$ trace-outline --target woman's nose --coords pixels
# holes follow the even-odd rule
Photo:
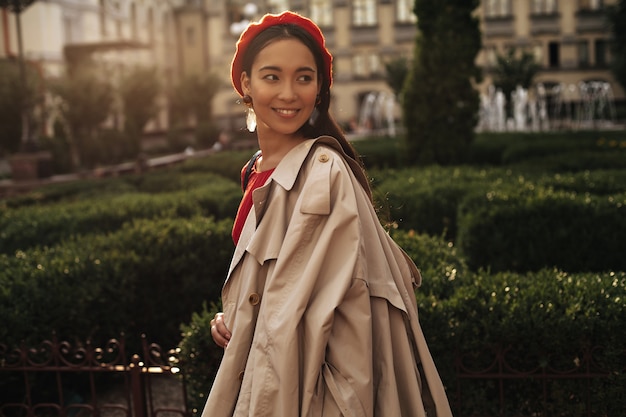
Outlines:
[[[291,101],[296,99],[297,97],[296,89],[294,87],[292,83],[286,82],[281,87],[280,93],[279,94],[279,98],[280,98],[287,101]]]

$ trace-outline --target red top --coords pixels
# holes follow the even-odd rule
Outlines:
[[[239,206],[237,214],[233,225],[232,236],[235,245],[237,245],[246,219],[253,205],[252,192],[256,189],[264,185],[274,170],[274,168],[260,173],[256,171],[256,166],[254,166],[251,172],[247,186]],[[245,174],[246,167],[244,166],[241,173],[242,181]]]

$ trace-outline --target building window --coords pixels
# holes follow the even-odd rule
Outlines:
[[[607,60],[607,44],[605,40],[599,39],[596,40],[594,45],[595,49],[595,55],[594,53],[595,61],[595,66],[600,67],[606,67],[608,63]]]
[[[582,68],[588,67],[590,63],[589,50],[589,46],[588,41],[584,40],[578,42],[577,49],[578,62],[578,66]]]
[[[312,0],[310,4],[311,5],[310,14],[310,18],[320,26],[332,26],[333,22],[333,8],[331,0]]]
[[[353,56],[353,73],[354,77],[363,79],[368,78],[375,78],[383,75],[383,66],[380,57],[378,53],[361,53]]]
[[[511,13],[510,0],[488,0],[484,3],[485,5],[485,16],[489,18],[508,17],[512,14]]]
[[[355,78],[365,78],[367,74],[365,57],[362,55],[355,55],[352,60],[353,70],[353,74]]]
[[[558,68],[560,65],[560,46],[558,42],[550,42],[548,45],[549,67],[552,68]]]
[[[555,14],[557,11],[557,0],[533,0],[532,5],[532,13],[540,15],[543,14]]]
[[[380,58],[379,54],[375,53],[372,53],[368,55],[368,64],[369,74],[371,77],[378,76],[382,76],[383,74],[383,69]]]
[[[374,0],[353,0],[352,5],[353,11],[352,16],[354,26],[371,26],[377,24],[376,1]]]
[[[396,19],[398,23],[414,23],[417,21],[417,17],[413,11],[414,0],[397,0],[396,5]]]
[[[579,0],[579,9],[582,10],[601,10],[603,7],[603,1],[601,0]]]

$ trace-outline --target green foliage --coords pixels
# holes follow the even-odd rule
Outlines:
[[[69,238],[56,245],[41,249],[33,249],[0,255],[0,315],[4,323],[0,330],[0,340],[9,345],[24,341],[34,343],[49,337],[51,331],[55,330],[60,339],[81,340],[90,336],[94,341],[104,340],[123,331],[134,338],[145,332],[153,341],[169,348],[178,343],[180,323],[190,320],[192,312],[199,310],[205,300],[217,300],[228,266],[228,262],[233,249],[231,237],[232,220],[225,220],[218,223],[208,218],[197,217],[181,218],[142,219],[128,223],[112,233]]]
[[[221,78],[214,74],[209,74],[200,76],[195,74],[186,76],[170,91],[170,101],[172,115],[175,121],[185,121],[189,116],[193,116],[198,123],[210,120],[212,112],[212,100],[221,85]]]
[[[422,283],[417,291],[423,298],[434,297],[438,299],[448,299],[454,292],[457,277],[465,275],[467,268],[465,260],[458,252],[454,244],[439,237],[423,234],[418,234],[412,231],[392,230],[391,235],[394,240],[414,261],[420,270],[422,277]]]
[[[29,65],[24,66],[25,73],[26,91],[22,91],[19,63],[15,61],[0,61],[0,155],[13,153],[19,150],[21,142],[22,132],[22,108],[31,113],[35,103],[39,102],[41,99],[39,92],[41,89],[41,81],[34,69]]]
[[[218,311],[222,311],[221,304],[212,302],[208,310],[205,302],[200,311],[193,313],[190,323],[181,325],[183,337],[179,345],[179,366],[184,369],[187,393],[188,407],[194,415],[200,415],[206,402],[206,398],[210,390],[223,354],[223,348],[217,346],[212,339],[210,322]]]
[[[482,382],[455,379],[454,354],[461,353],[472,370],[485,367],[495,359],[489,346],[505,345],[508,364],[522,370],[550,367],[567,370],[584,363],[583,348],[594,347],[593,358],[611,376],[578,381],[550,381],[547,387],[549,414],[584,415],[581,384],[589,383],[592,409],[600,415],[617,415],[625,408],[623,393],[626,388],[624,355],[626,278],[621,258],[625,229],[626,177],[623,132],[567,132],[538,135],[508,134],[480,134],[470,149],[473,166],[405,168],[397,166],[403,150],[397,139],[370,139],[353,143],[364,157],[373,185],[378,213],[393,237],[417,263],[424,280],[416,292],[421,324],[438,368],[450,395],[461,383],[466,415],[497,414],[498,381],[486,379]],[[124,330],[131,346],[142,332],[168,348],[180,342],[180,360],[187,379],[191,407],[201,411],[222,351],[212,343],[209,321],[219,309],[220,291],[233,249],[230,234],[234,214],[241,195],[239,173],[253,151],[222,152],[163,170],[128,176],[46,186],[15,198],[0,200],[0,246],[8,249],[0,257],[0,341],[9,344],[47,339],[54,328],[63,339],[108,338]],[[537,415],[543,393],[540,380],[505,381],[506,415]],[[570,272],[545,267],[551,265],[566,265]]]
[[[199,215],[231,218],[236,211],[242,192],[237,184],[212,174],[201,175],[191,174],[172,177],[166,173],[147,177],[131,177],[127,181],[135,180],[134,185],[119,183],[108,192],[101,188],[96,196],[88,187],[89,182],[85,183],[87,194],[74,195],[74,201],[24,206],[0,211],[0,253],[12,254],[17,251],[39,246],[50,246],[76,235],[84,235],[114,231],[130,221],[138,219],[177,218],[188,218]]]
[[[140,148],[140,138],[144,128],[148,121],[157,115],[159,109],[156,101],[161,89],[157,72],[155,68],[143,67],[137,67],[130,70],[121,80],[119,90],[123,106],[125,121],[125,131],[129,134],[128,141],[134,144],[134,155],[138,155]]]
[[[496,402],[484,400],[498,397],[498,387],[495,381],[455,381],[454,358],[456,354],[464,355],[464,365],[475,371],[486,368],[496,360],[495,354],[487,348],[507,347],[504,358],[515,371],[541,372],[541,368],[565,371],[584,372],[585,361],[591,359],[603,370],[612,372],[608,378],[597,378],[590,381],[592,409],[600,415],[612,415],[626,405],[624,396],[620,394],[626,388],[625,359],[623,349],[626,331],[622,324],[626,318],[626,274],[613,272],[568,274],[557,270],[544,269],[535,273],[526,275],[507,272],[493,274],[482,272],[458,276],[453,296],[448,299],[422,298],[418,295],[422,327],[444,383],[451,389],[459,382],[463,387],[464,404],[468,407],[460,415],[493,415]],[[533,415],[542,408],[542,383],[534,383],[531,378],[517,383],[505,383],[507,415]],[[581,415],[580,408],[585,406],[585,399],[579,396],[588,380],[578,381],[554,381],[548,384],[548,406],[559,415]],[[582,356],[584,348],[594,348],[592,359]]]
[[[624,23],[626,20],[626,0],[618,0],[615,5],[609,7],[608,18],[612,33],[611,52],[611,69],[615,78],[624,89],[626,89],[626,26]]]
[[[539,64],[535,62],[534,56],[530,53],[525,51],[518,53],[516,48],[509,48],[506,55],[496,55],[497,64],[494,70],[493,79],[494,86],[502,91],[507,99],[507,108],[510,116],[512,114],[511,101],[511,94],[519,85],[525,89],[529,89],[532,85],[533,80],[540,68]]]
[[[400,97],[409,69],[409,65],[408,61],[406,57],[398,57],[385,63],[386,75],[386,81],[393,91],[396,97]]]
[[[96,128],[109,117],[113,102],[113,92],[112,87],[108,81],[95,75],[93,68],[89,67],[80,67],[75,69],[74,73],[66,75],[52,86],[52,91],[61,98],[60,110],[69,140],[74,166],[78,167],[82,166],[83,160],[89,152],[93,144]]]
[[[583,271],[626,270],[626,259],[620,249],[623,245],[622,237],[626,232],[626,193],[597,196],[582,192],[554,190],[548,187],[539,186],[519,176],[517,189],[488,190],[485,194],[468,197],[459,208],[458,223],[458,243],[472,268],[489,267],[494,271],[512,270],[519,271],[532,271],[552,266],[568,271]]]
[[[444,0],[435,2],[430,0],[415,0],[415,11],[418,17],[419,34],[416,41],[414,60],[403,91],[403,113],[406,130],[406,157],[409,164],[437,163],[445,165],[458,163],[464,161],[470,145],[473,140],[479,105],[478,93],[472,83],[479,80],[481,76],[479,68],[475,65],[475,58],[481,47],[481,38],[478,19],[473,12],[480,3],[476,0]]]
[[[404,145],[403,141],[398,139],[389,137],[382,140],[380,137],[374,137],[370,138],[363,138],[351,143],[360,156],[367,170],[378,168],[380,169],[397,167],[400,163],[402,152]]]

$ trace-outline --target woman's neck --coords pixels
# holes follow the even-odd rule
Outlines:
[[[257,162],[256,168],[260,172],[275,168],[289,151],[304,141],[304,138],[300,135],[296,134],[292,135],[264,135],[259,132],[258,137],[259,146],[262,152],[262,155]]]

